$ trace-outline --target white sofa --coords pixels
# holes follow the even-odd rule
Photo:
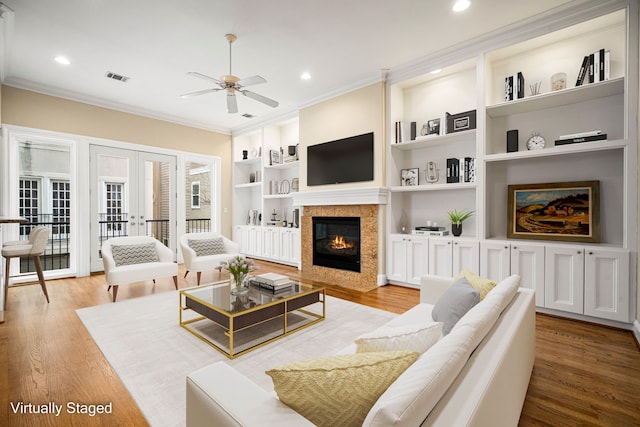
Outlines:
[[[392,426],[517,426],[531,374],[535,355],[535,308],[533,291],[519,288],[519,276],[511,276],[501,282],[479,303],[466,313],[449,333],[418,358],[380,397],[368,413],[363,425],[387,427]],[[186,419],[188,427],[211,426],[262,426],[266,425],[293,426],[312,425],[309,421],[279,401],[275,393],[264,390],[222,361],[188,374],[186,381]],[[433,305],[452,282],[452,278],[430,277],[421,279],[421,303],[389,322],[389,326],[410,325],[431,320]],[[343,352],[353,352],[356,345],[352,345]]]

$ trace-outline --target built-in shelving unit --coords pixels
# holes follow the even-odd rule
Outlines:
[[[233,239],[239,243],[244,254],[254,257],[299,266],[300,240],[299,230],[295,229],[293,197],[299,172],[297,154],[289,156],[289,147],[295,147],[298,143],[298,120],[294,118],[245,133],[233,136],[233,188],[234,192],[233,223],[234,234]],[[272,163],[271,151],[276,151],[280,163]],[[247,154],[248,159],[243,159],[243,152]]]
[[[536,289],[538,307],[629,323],[636,311],[634,295],[628,293],[636,288],[635,277],[637,240],[638,92],[638,3],[620,1],[599,8],[600,12],[587,9],[573,11],[564,17],[546,18],[545,25],[509,31],[495,39],[495,49],[486,41],[478,45],[477,51],[467,50],[465,56],[449,54],[423,62],[422,75],[417,69],[392,71],[388,77],[387,90],[388,131],[387,182],[391,190],[387,213],[388,253],[387,273],[392,283],[415,284],[416,275],[440,271],[407,271],[397,268],[396,252],[413,257],[412,264],[418,266],[473,265],[479,260],[480,271],[498,278],[517,272],[536,272],[534,280],[527,277],[524,285]],[[600,242],[592,244],[538,240],[507,239],[508,185],[592,180],[600,181]],[[396,122],[403,122],[406,130],[413,121],[418,132],[429,119],[440,118],[442,127],[445,111],[453,114],[476,109],[477,129],[439,135],[396,143]],[[448,226],[446,213],[453,209],[475,210],[474,217],[462,225],[466,259],[456,259],[456,237],[403,236],[402,232],[430,222]],[[608,80],[576,86],[577,75],[584,57],[601,49],[610,50],[610,76]],[[446,183],[446,158],[472,157],[476,158],[475,183]],[[607,140],[555,146],[558,136],[596,130],[607,133]],[[505,102],[505,76],[524,75],[525,97]],[[420,174],[418,185],[406,187],[401,180],[402,169],[419,168]],[[526,141],[535,132],[547,140],[544,149],[527,151]],[[441,177],[434,184],[424,180],[427,162],[435,162]],[[507,152],[506,135],[508,130],[518,130],[518,151]],[[551,91],[551,75],[566,72],[566,88]],[[585,275],[567,278],[567,268]],[[567,309],[560,300],[576,298]],[[447,60],[455,57],[471,58],[447,64]],[[540,88],[540,94],[531,94],[534,84]],[[442,68],[439,74],[429,73],[434,68]]]

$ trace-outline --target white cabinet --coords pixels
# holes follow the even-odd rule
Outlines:
[[[500,241],[482,241],[481,246],[480,275],[496,281],[500,281],[513,274],[518,274],[521,278],[520,287],[532,289],[536,292],[536,306],[545,307],[545,289],[544,285],[545,263],[545,248],[544,244]]]
[[[508,242],[483,241],[480,245],[480,276],[499,282],[512,274],[510,264],[511,259],[510,252],[510,246]]]
[[[448,277],[454,276],[463,269],[468,269],[477,273],[479,268],[479,242],[475,240],[471,240],[455,238],[435,238],[431,237],[429,240],[429,274]]]
[[[278,259],[280,252],[280,237],[279,228],[273,227],[263,227],[263,251],[261,255],[266,258],[271,259]]]
[[[416,285],[420,285],[420,277],[428,273],[428,255],[429,247],[428,238],[420,236],[397,234],[389,235],[387,249],[387,277],[390,282],[401,283],[407,283]]]
[[[544,285],[545,265],[545,248],[543,244],[523,243],[512,243],[510,247],[510,264],[511,274],[518,274],[521,279],[520,286],[524,288],[528,288],[535,291],[536,306],[544,306],[545,302],[545,289]]]
[[[628,250],[604,249],[596,247],[586,247],[585,252],[585,289],[584,314],[624,322],[630,322],[629,254]]]
[[[301,254],[300,245],[300,230],[291,228],[281,228],[279,235],[280,240],[279,249],[279,260],[288,263],[298,263],[300,260],[300,252]]]
[[[545,293],[545,307],[554,309],[606,319],[624,322],[630,322],[629,279],[629,252],[625,250],[594,247],[546,246]]]

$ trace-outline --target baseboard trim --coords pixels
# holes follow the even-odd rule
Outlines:
[[[636,344],[640,347],[640,320],[635,320],[633,326],[633,330],[634,336],[636,340]]]
[[[386,274],[378,274],[377,277],[377,285],[378,287],[386,285],[388,283]]]

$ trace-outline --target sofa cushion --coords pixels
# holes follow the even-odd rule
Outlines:
[[[388,326],[380,328],[373,332],[362,335],[355,340],[358,352],[403,351],[414,351],[419,353],[423,353],[439,340],[442,336],[442,322],[427,323],[401,326],[396,327]]]
[[[225,253],[225,249],[224,242],[221,236],[217,238],[207,239],[189,239],[188,242],[189,247],[195,251],[197,256],[202,256],[222,254]]]
[[[152,242],[153,243],[146,243],[123,245],[112,245],[111,249],[115,265],[117,266],[139,264],[154,262],[158,262],[159,260],[158,254],[156,248],[156,244]]]
[[[371,408],[381,395],[418,357],[418,352],[395,351],[393,352],[372,352],[324,357],[316,359],[292,362],[266,372],[272,378],[275,390],[280,400],[318,426],[360,426]]]
[[[480,301],[480,292],[473,288],[466,278],[460,278],[451,285],[434,305],[432,313],[433,320],[443,323],[442,331],[444,335],[448,334],[456,323],[474,306]]]
[[[467,279],[471,286],[480,292],[480,300],[482,301],[491,290],[496,286],[496,282],[491,280],[486,279],[479,276],[475,273],[468,269],[464,269],[454,278],[454,282],[455,281],[463,277]]]

